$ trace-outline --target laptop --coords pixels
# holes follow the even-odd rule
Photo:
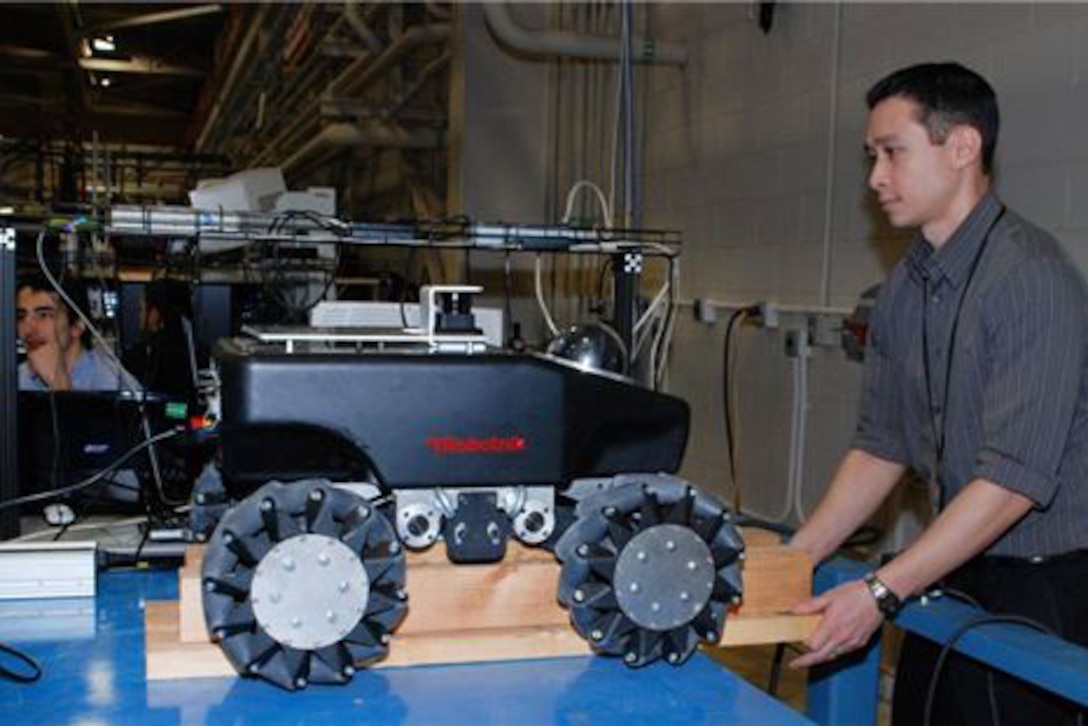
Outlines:
[[[78,483],[111,466],[127,452],[145,442],[147,437],[168,429],[165,397],[151,393],[141,396],[115,392],[57,392],[19,391],[18,399],[19,496],[52,491]],[[149,481],[151,460],[145,447],[119,467],[117,473],[103,478],[100,482],[60,499],[85,510],[126,511],[142,502],[142,482]],[[39,511],[49,500],[27,504],[28,510]]]

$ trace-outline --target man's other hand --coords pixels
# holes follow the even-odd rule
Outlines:
[[[830,661],[844,654],[858,649],[866,645],[873,634],[882,624],[883,618],[872,595],[864,582],[858,580],[843,584],[819,596],[803,601],[789,610],[790,614],[801,615],[822,614],[821,619],[816,629],[803,643],[809,652],[791,661],[789,667],[795,669],[809,667]]]

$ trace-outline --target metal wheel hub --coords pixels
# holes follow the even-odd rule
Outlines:
[[[308,534],[296,536],[276,544],[259,563],[254,574],[251,589],[251,601],[256,620],[273,639],[282,644],[301,649],[314,650],[338,642],[354,629],[366,610],[370,581],[359,557],[337,539],[323,535]]]
[[[673,524],[661,524],[643,531],[630,540],[618,557],[613,583],[620,609],[638,626],[657,631],[670,630],[689,623],[707,604],[714,586],[715,570],[710,548],[691,528]]]

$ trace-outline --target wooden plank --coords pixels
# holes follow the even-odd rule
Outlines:
[[[425,552],[408,552],[407,591],[409,595],[409,613],[397,632],[397,637],[451,630],[451,616],[456,615],[458,631],[471,631],[521,627],[526,625],[567,627],[569,616],[556,599],[561,565],[550,552],[510,541],[504,561],[482,565],[454,565],[447,560],[443,546],[435,546]],[[745,532],[746,541],[755,541],[746,547],[746,558],[743,564],[744,601],[731,615],[777,615],[811,593],[811,565],[801,552]],[[182,642],[203,642],[207,640],[201,604],[200,572],[202,548],[189,548],[185,565],[179,572],[179,588],[182,605],[180,635]]]
[[[560,566],[550,552],[511,541],[504,561],[485,565],[455,565],[447,561],[443,547],[408,554],[409,614],[394,636],[388,658],[371,667],[381,667],[555,657],[591,653],[587,643],[569,626],[569,613],[559,605],[556,595]],[[800,617],[782,615],[782,611],[811,592],[811,565],[801,552],[779,545],[776,535],[745,531],[746,558],[743,564],[745,600],[728,618],[720,647],[802,640],[817,624],[818,616]],[[210,643],[204,629],[201,601],[200,572],[203,550],[194,546],[187,554],[185,566],[179,571],[181,603],[150,602],[146,607],[148,680],[234,675],[233,669],[217,645]]]
[[[469,631],[460,630],[406,635],[398,631],[391,642],[389,657],[369,667],[379,668],[510,660],[525,660],[591,654],[589,646],[568,624]],[[235,672],[217,644],[209,642],[186,643],[179,641],[178,602],[148,602],[146,610],[146,668],[148,681],[206,677],[234,677]],[[818,616],[732,616],[727,619],[722,639],[717,648],[802,640],[818,623]]]

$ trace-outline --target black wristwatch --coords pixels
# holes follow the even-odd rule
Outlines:
[[[894,618],[902,607],[902,601],[873,571],[864,576],[863,580],[876,602],[878,609],[885,618]]]

